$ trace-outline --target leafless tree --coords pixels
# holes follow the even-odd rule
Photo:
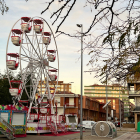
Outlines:
[[[88,72],[96,72],[96,77],[100,77],[101,82],[105,82],[106,76],[107,75],[109,81],[120,78],[122,82],[123,81],[130,76],[139,72],[140,55],[140,46],[139,48],[140,40],[140,35],[139,31],[140,27],[140,20],[139,22],[140,14],[140,0],[85,0],[83,7],[89,7],[94,16],[88,29],[82,33],[79,32],[74,34],[74,35],[62,30],[61,26],[62,27],[69,16],[71,16],[71,13],[74,7],[79,0],[46,0],[46,8],[40,13],[43,14],[53,7],[55,2],[59,3],[59,7],[54,7],[55,11],[53,11],[50,17],[53,21],[52,25],[57,24],[56,33],[59,34],[63,34],[80,39],[81,34],[85,38],[84,42],[85,46],[84,50],[88,50],[89,54],[92,57],[87,65],[90,65],[91,67]],[[2,13],[7,12],[8,8],[5,3],[4,0],[0,0],[0,4]],[[96,35],[91,32],[96,29],[100,34]]]
[[[139,34],[140,24],[139,20],[140,16],[140,0],[85,0],[85,6],[89,6],[90,9],[96,13],[93,18],[89,27],[83,34],[79,33],[72,35],[65,31],[62,31],[61,28],[67,19],[74,7],[78,0],[50,0],[47,4],[46,8],[40,14],[44,14],[56,1],[62,5],[57,9],[55,9],[50,17],[54,19],[52,24],[58,23],[57,26],[56,33],[63,34],[67,35],[71,37],[75,37],[79,38],[82,34],[86,38],[91,38],[89,39],[84,39],[87,41],[84,41],[85,46],[84,50],[86,49],[90,52],[88,54],[92,56],[87,65],[91,65],[89,72],[96,72],[96,77],[100,77],[101,81],[105,83],[105,79],[107,73],[108,80],[114,80],[119,78],[122,81],[126,80],[130,76],[139,72],[140,55],[140,46],[139,48],[140,40],[140,32]],[[96,27],[100,27],[98,29],[101,33],[96,36],[92,34],[92,29],[97,29]],[[65,10],[65,14],[62,19],[62,14]]]
[[[9,6],[8,8],[4,0],[0,0],[0,10],[2,15],[9,10]]]
[[[0,0],[0,10],[2,15],[4,15],[4,13],[8,12],[9,8],[6,3],[5,0]],[[27,2],[29,0],[24,0]]]

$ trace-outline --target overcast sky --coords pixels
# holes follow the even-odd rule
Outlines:
[[[8,36],[12,27],[15,23],[16,21],[22,17],[33,17],[38,16],[43,18],[48,22],[52,29],[55,34],[56,27],[58,26],[58,22],[52,26],[51,24],[54,21],[49,18],[54,8],[61,6],[57,3],[55,3],[53,7],[47,12],[42,15],[41,16],[41,11],[44,10],[47,5],[45,2],[48,0],[28,0],[30,1],[26,2],[23,0],[6,0],[7,6],[9,6],[9,10],[6,14],[2,15],[0,15],[0,63],[0,69],[2,73],[3,73],[6,68],[6,46],[8,38]],[[80,74],[81,70],[80,53],[81,44],[80,40],[61,35],[61,36],[57,37],[56,39],[58,47],[59,59],[59,65],[60,63],[59,70],[59,79],[60,81],[64,81],[65,83],[74,82],[72,85],[72,92],[77,93],[75,94],[80,94],[80,79],[81,81]],[[70,16],[62,27],[61,30],[73,34],[80,30],[81,29],[76,26],[77,23],[82,24],[83,24],[83,30],[87,29],[90,24],[94,14],[89,11],[91,10],[87,8],[83,8],[84,4],[82,0],[80,2],[76,4],[74,9]],[[83,72],[83,85],[101,84],[100,83],[97,78],[95,79],[93,74],[91,74]],[[91,67],[87,67],[86,65],[90,59],[90,56],[86,53],[88,52],[84,52],[83,59],[84,60],[83,65],[83,71],[87,71]]]

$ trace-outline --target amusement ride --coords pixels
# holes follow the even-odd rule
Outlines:
[[[61,130],[62,131],[66,131],[64,124],[65,120],[65,116],[58,116],[54,112],[53,105],[57,106],[57,100],[54,104],[54,99],[57,88],[59,73],[59,64],[58,51],[56,41],[52,30],[47,22],[43,18],[39,17],[32,17],[34,18],[26,17],[21,17],[13,26],[9,34],[6,51],[6,59],[7,73],[10,86],[9,91],[12,97],[14,105],[28,105],[27,120],[27,126],[32,127],[36,125],[34,124],[38,121],[40,126],[45,124],[48,126],[50,126],[49,131],[53,132],[57,135],[57,131]],[[10,79],[10,71],[16,72],[20,74],[20,80]],[[22,100],[23,93],[27,95],[28,100]],[[36,130],[36,133],[46,132],[46,128],[44,131],[40,131]],[[37,113],[34,113],[34,109],[35,111]]]

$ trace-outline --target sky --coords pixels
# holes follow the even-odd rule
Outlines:
[[[61,6],[57,3],[55,3],[53,7],[51,7],[49,11],[41,15],[42,10],[43,10],[47,7],[46,1],[48,0],[30,0],[27,2],[23,0],[6,0],[7,6],[9,7],[9,11],[3,15],[0,15],[0,46],[0,71],[3,73],[6,68],[6,47],[9,34],[12,27],[16,22],[18,20],[22,17],[33,17],[37,16],[41,17],[47,21],[54,33],[55,34],[56,27],[58,26],[58,22],[57,22],[52,26],[53,19],[50,19],[51,14],[55,8]],[[81,69],[80,52],[81,46],[81,42],[80,40],[63,35],[60,35],[60,36],[56,38],[57,46],[58,46],[59,62],[59,81],[64,81],[64,83],[74,82],[72,84],[72,92],[80,95]],[[67,33],[74,34],[78,31],[81,29],[77,27],[76,24],[83,24],[83,31],[87,29],[91,22],[92,16],[93,18],[93,13],[91,13],[89,8],[83,7],[85,5],[84,1],[80,1],[78,4],[77,2],[73,10],[73,11],[65,22],[61,29],[63,31],[67,31]],[[91,74],[84,71],[88,71],[90,67],[86,66],[86,65],[90,59],[90,57],[87,52],[84,52],[83,56],[83,88],[85,85],[100,84],[99,80],[94,78],[94,74],[92,72]],[[19,24],[18,27],[21,23],[17,23]],[[83,10],[80,9],[82,8]]]
[[[9,7],[9,11],[3,15],[0,14],[0,47],[0,72],[4,73],[6,69],[6,47],[9,34],[12,27],[16,22],[18,20],[22,17],[34,17],[36,16],[41,17],[47,21],[53,31],[53,32],[56,37],[55,31],[59,23],[59,19],[53,26],[52,23],[54,19],[54,18],[50,19],[50,17],[53,11],[60,7],[59,3],[56,2],[48,11],[41,15],[42,10],[44,10],[47,6],[46,0],[30,0],[27,2],[23,0],[6,0],[7,6]],[[68,83],[73,82],[72,85],[72,92],[77,94],[81,94],[81,59],[80,55],[81,55],[80,51],[81,47],[81,41],[78,39],[72,38],[65,35],[61,35],[56,38],[56,40],[58,49],[59,61],[59,81],[63,81],[64,83]],[[81,0],[76,3],[74,8],[70,15],[66,20],[60,29],[64,31],[73,35],[74,34],[78,31],[80,32],[82,30],[75,25],[77,24],[83,24],[83,31],[86,31],[91,23],[93,18],[94,12],[93,10],[91,13],[91,9],[88,6],[84,8],[85,2],[84,0]],[[83,56],[83,95],[84,93],[84,86],[96,84],[101,84],[99,80],[100,79],[94,78],[94,73],[92,73],[84,72],[90,70],[90,66],[87,66],[88,61],[89,61],[91,56],[90,55],[89,56],[87,51],[84,51]],[[92,31],[93,35],[99,33],[94,30]],[[18,21],[17,26],[20,26],[20,23]]]

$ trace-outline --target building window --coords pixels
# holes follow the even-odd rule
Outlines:
[[[87,104],[87,99],[86,101],[86,106]]]

